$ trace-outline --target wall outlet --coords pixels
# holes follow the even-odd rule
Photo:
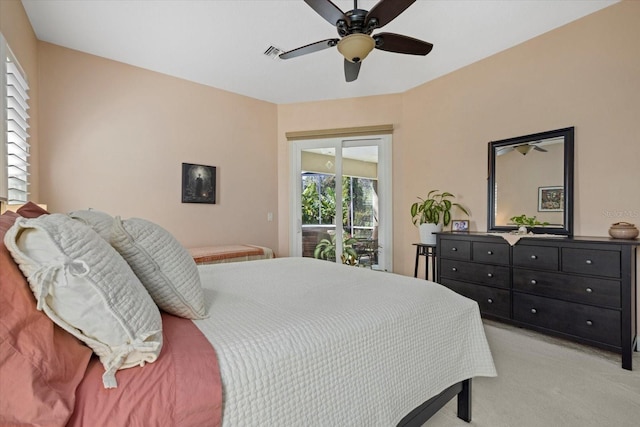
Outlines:
[[[268,212],[267,217],[267,221],[269,222],[273,221],[273,214],[272,212]]]

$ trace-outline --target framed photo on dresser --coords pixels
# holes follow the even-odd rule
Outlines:
[[[452,223],[451,227],[451,231],[456,232],[468,232],[469,230],[469,221],[467,220],[453,220]]]

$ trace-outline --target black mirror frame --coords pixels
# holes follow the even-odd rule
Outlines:
[[[489,150],[488,191],[488,207],[487,230],[491,232],[506,232],[517,230],[518,226],[499,226],[495,224],[495,158],[496,148],[522,144],[522,143],[558,137],[564,137],[564,191],[565,203],[562,228],[554,227],[535,227],[530,230],[535,233],[544,233],[562,235],[573,236],[573,221],[574,213],[573,206],[574,184],[574,127],[560,129],[496,141],[489,142],[488,146]]]

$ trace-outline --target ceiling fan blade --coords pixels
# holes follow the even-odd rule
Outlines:
[[[417,55],[427,55],[432,50],[433,46],[432,44],[427,42],[406,36],[392,33],[380,33],[373,36],[376,42],[376,48],[381,50],[399,53]]]
[[[355,63],[349,61],[345,59],[344,61],[344,65],[345,77],[346,81],[349,82],[355,81],[358,77],[360,69],[362,63],[361,62]]]
[[[350,19],[343,13],[341,9],[329,0],[304,0],[307,4],[332,25],[336,26],[337,22],[340,20],[344,20],[346,24],[350,24]]]
[[[335,46],[338,43],[339,39],[326,39],[288,51],[283,53],[279,55],[279,58],[284,59],[288,59],[300,56],[322,50]]]
[[[514,150],[514,147],[510,146],[508,147],[504,147],[496,149],[496,155],[498,155],[498,156],[506,154]]]
[[[371,18],[375,18],[377,21],[375,28],[380,28],[389,23],[415,2],[417,0],[380,0],[368,13],[364,21],[368,23]]]
[[[534,146],[536,145],[532,146],[534,147],[534,151],[535,150],[543,152],[545,152],[549,151],[545,149],[538,146]]]

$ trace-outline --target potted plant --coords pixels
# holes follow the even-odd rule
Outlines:
[[[315,248],[314,253],[314,258],[335,261],[336,257],[336,236],[334,233],[330,239],[325,238],[320,241]],[[355,265],[357,258],[357,253],[353,246],[358,240],[346,234],[343,234],[343,252],[341,258],[343,264]]]
[[[421,201],[413,203],[411,207],[411,213],[413,224],[419,226],[421,243],[430,244],[435,244],[435,235],[432,233],[441,231],[443,226],[448,226],[452,218],[451,211],[454,206],[461,210],[464,214],[469,215],[468,211],[460,204],[452,202],[450,199],[455,197],[452,193],[446,192],[439,192],[439,190],[433,190],[428,193],[426,199],[418,198]]]
[[[522,215],[511,217],[510,221],[519,227],[518,232],[524,234],[526,234],[532,228],[536,226],[545,226],[549,224],[548,222],[541,222],[537,220],[536,216],[529,217],[524,214],[520,214]]]

